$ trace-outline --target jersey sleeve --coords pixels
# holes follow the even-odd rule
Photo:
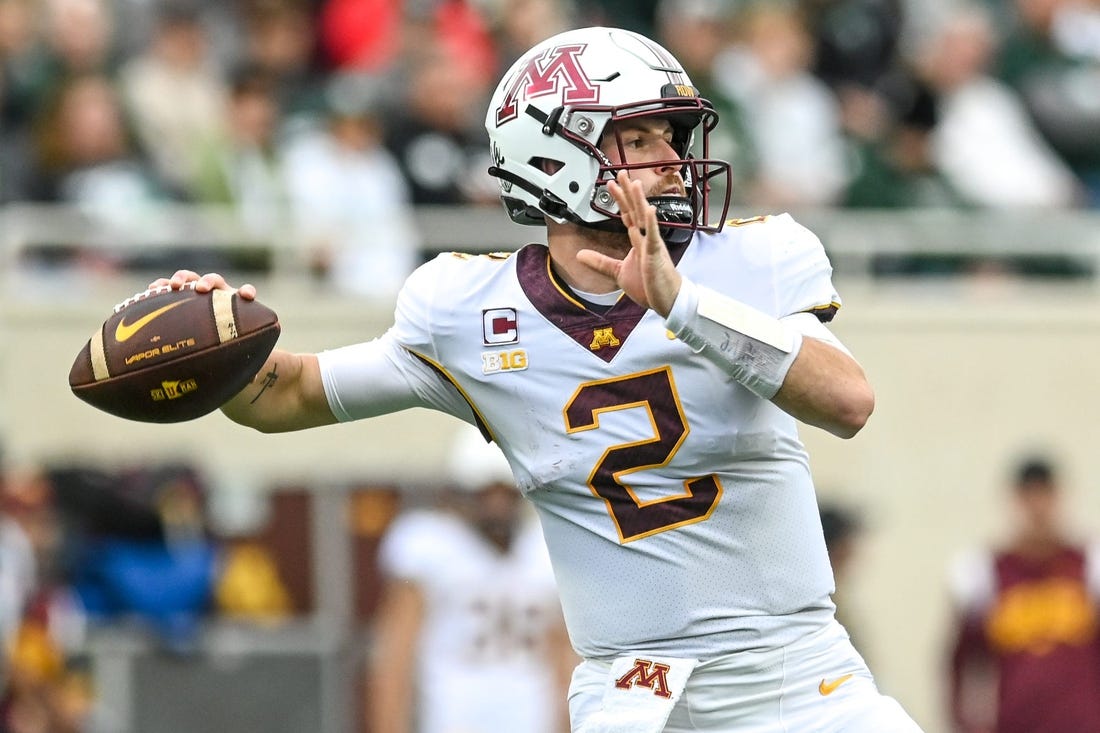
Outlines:
[[[436,409],[468,421],[472,420],[472,410],[457,389],[435,368],[436,354],[430,328],[432,300],[440,267],[434,262],[422,266],[409,278],[398,297],[394,323],[384,335],[371,341],[322,352],[318,356],[325,393],[334,416],[342,422],[381,415],[413,407]]]
[[[435,298],[445,280],[445,261],[442,255],[420,266],[408,278],[398,295],[395,311],[394,324],[390,332],[397,343],[421,357],[436,363],[439,361],[430,325],[433,323],[432,312],[435,305]]]
[[[822,322],[830,322],[842,303],[832,281],[832,267],[824,248],[818,237],[787,214],[783,214],[774,218],[771,247],[776,282],[780,285],[778,292],[780,317],[801,313],[812,313]]]
[[[804,336],[808,336],[824,342],[838,349],[849,356],[853,356],[853,354],[828,327],[825,322],[808,312],[801,312],[780,319],[785,323],[796,329]]]

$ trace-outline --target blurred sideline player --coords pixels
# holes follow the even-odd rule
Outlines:
[[[373,733],[557,733],[568,730],[564,699],[570,673],[578,660],[569,645],[553,575],[540,528],[516,488],[506,460],[494,445],[487,444],[475,428],[464,426],[451,450],[447,477],[453,487],[452,508],[411,510],[396,519],[380,546],[379,565],[385,577],[385,589],[376,624],[367,712]]]
[[[1066,526],[1061,503],[1061,489],[1053,464],[1043,457],[1023,461],[1017,469],[1011,488],[1016,523],[1005,545],[962,553],[951,567],[950,586],[955,607],[955,634],[950,652],[950,716],[956,733],[1100,733],[1100,543],[1082,543]]]

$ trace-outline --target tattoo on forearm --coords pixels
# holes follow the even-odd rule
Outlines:
[[[256,402],[263,394],[267,389],[274,386],[278,378],[277,369],[277,365],[273,364],[270,371],[264,375],[260,391],[256,395],[250,402],[251,405]]]

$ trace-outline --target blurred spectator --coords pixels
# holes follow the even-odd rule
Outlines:
[[[957,208],[966,206],[965,200],[938,168],[931,151],[932,133],[937,123],[937,102],[929,90],[915,79],[907,88],[898,88],[892,102],[883,94],[849,87],[844,93],[845,128],[849,134],[853,169],[842,202],[845,206],[859,208],[915,208],[928,207]]]
[[[27,197],[34,163],[31,155],[30,124],[48,81],[48,71],[43,46],[37,33],[37,4],[32,0],[0,0],[0,204]]]
[[[33,0],[0,0],[0,129],[13,129],[30,120],[33,115],[33,106],[46,81],[45,56],[38,30],[38,8]]]
[[[1071,56],[1100,61],[1100,3],[1096,0],[1066,0],[1059,5],[1054,21],[1054,36],[1060,47]]]
[[[1036,69],[1065,66],[1075,63],[1071,55],[1064,52],[1054,36],[1056,19],[1060,9],[1066,6],[1065,0],[1012,0],[1004,3],[1006,20],[1001,23],[1003,39],[999,45],[994,66],[997,76],[1013,87],[1018,89],[1025,78]]]
[[[111,74],[117,65],[113,40],[115,21],[111,7],[107,0],[46,0],[46,37],[54,79],[59,81],[74,75],[101,73]]]
[[[380,547],[379,564],[387,580],[373,636],[373,667],[367,704],[373,733],[438,733],[462,730],[483,733],[550,733],[569,729],[563,702],[570,673],[578,660],[568,646],[554,579],[539,524],[526,509],[503,455],[472,426],[464,426],[452,448],[448,468],[454,487],[453,510],[429,509],[408,511],[393,521]]]
[[[955,633],[950,651],[950,718],[957,732],[1032,733],[1039,731],[1097,733],[1100,727],[1100,544],[1082,542],[1067,525],[1062,512],[1062,490],[1053,464],[1044,457],[1021,462],[1012,481],[1012,501],[1016,521],[1004,546],[975,550],[958,557],[951,568],[950,586],[955,612]]]
[[[205,522],[205,485],[196,470],[183,464],[145,467],[131,472],[107,473],[82,467],[65,467],[52,471],[52,479],[66,523],[71,583],[91,621],[103,623],[135,622],[149,629],[169,650],[186,651],[192,647],[202,619],[210,612],[218,564],[217,546],[209,537]]]
[[[5,683],[0,694],[0,729],[7,733],[81,733],[104,730],[96,726],[97,713],[93,691],[78,654],[84,635],[84,611],[68,587],[63,561],[64,541],[63,526],[57,510],[53,488],[44,472],[30,468],[6,472],[2,492],[5,523],[3,531],[6,544],[12,538],[8,532],[15,526],[22,532],[26,545],[17,558],[10,553],[11,545],[5,544],[0,561],[5,583],[3,599],[6,606],[20,600],[21,609],[13,628],[5,629]],[[8,573],[19,571],[30,582],[17,589],[7,587]]]
[[[320,37],[326,60],[338,71],[351,71],[381,76],[391,73],[407,60],[431,49],[461,60],[486,84],[494,83],[497,69],[494,43],[489,26],[493,13],[505,12],[508,5],[523,5],[525,2],[513,3],[480,2],[473,0],[410,0],[404,3],[393,0],[325,0],[320,15]]]
[[[274,237],[283,234],[287,201],[282,165],[279,133],[280,117],[276,80],[268,71],[252,66],[246,66],[237,71],[231,83],[225,131],[221,137],[209,143],[201,154],[194,196],[202,203],[231,206],[245,230],[251,235],[259,237]]]
[[[332,68],[342,71],[353,70],[366,73],[382,74],[391,68],[402,51],[402,26],[403,4],[400,0],[324,0],[320,13],[318,33],[325,59]]]
[[[182,194],[190,192],[195,184],[200,153],[204,144],[221,135],[228,89],[219,68],[211,55],[197,5],[191,0],[162,0],[153,36],[147,47],[127,61],[120,70],[120,87],[134,122],[135,131],[141,140],[160,176]]]
[[[0,558],[0,650],[10,649],[21,623],[27,605],[37,585],[38,570],[34,549],[30,538],[19,519],[25,499],[15,489],[8,477],[4,477],[0,486]],[[8,676],[8,661],[5,654],[0,660],[0,689],[6,687],[4,683]]]
[[[543,40],[575,26],[575,8],[572,0],[510,0],[497,3],[497,10],[492,19],[495,28],[498,63],[501,74],[513,64],[524,52]]]
[[[846,177],[845,152],[836,97],[809,69],[813,59],[813,41],[798,11],[787,5],[754,2],[747,7],[737,21],[741,36],[737,45],[726,54],[716,75],[726,93],[738,100],[756,149],[758,166],[749,201],[755,205],[774,209],[802,205],[825,205],[834,203],[841,195]]]
[[[738,99],[728,93],[715,77],[720,57],[732,41],[731,25],[733,14],[726,0],[661,0],[656,8],[657,40],[681,62],[693,83],[700,91],[701,96],[711,101],[719,115],[719,124],[710,136],[710,157],[727,161],[731,164],[735,201],[744,201],[747,195],[746,187],[755,177],[757,163],[751,134],[746,125],[745,114]]]
[[[207,524],[219,547],[221,559],[217,585],[215,590],[216,612],[223,618],[269,626],[277,625],[294,618],[310,617],[319,608],[318,587],[318,565],[315,561],[316,539],[313,518],[318,499],[318,486],[297,484],[256,485],[247,477],[239,477],[231,482],[218,484],[208,496]],[[373,583],[378,581],[372,566],[356,576],[356,582]]]
[[[115,221],[134,217],[136,212],[167,197],[167,191],[139,150],[130,131],[118,93],[108,77],[97,74],[72,77],[57,90],[57,94],[44,109],[35,129],[38,176],[33,192],[37,200],[72,204],[107,221]]]
[[[585,21],[580,25],[602,25],[622,28],[636,32],[651,38],[655,36],[656,23],[655,18],[657,6],[661,0],[590,0],[583,4],[583,11],[586,15]]]
[[[307,117],[317,112],[324,81],[317,66],[316,27],[309,2],[305,0],[243,0],[240,4],[243,19],[244,39],[238,39],[242,52],[233,67],[254,69],[268,76],[271,80],[280,118],[289,123],[301,116]]]
[[[292,612],[291,599],[279,573],[279,568],[271,552],[259,542],[248,540],[229,540],[224,547],[224,560],[220,569],[215,594],[218,613],[229,619],[250,621],[262,624],[272,624],[287,620]]]
[[[353,75],[334,77],[327,87],[327,116],[320,128],[306,132],[287,143],[283,167],[296,228],[295,234],[308,249],[313,270],[344,292],[385,302],[391,301],[418,262],[419,244],[407,182],[392,155],[383,147],[378,92],[369,78]]]
[[[414,204],[456,204],[465,203],[498,204],[499,186],[487,173],[490,163],[487,137],[483,125],[483,101],[489,91],[477,68],[437,46],[424,47],[409,60],[403,96],[383,121],[387,135],[386,145],[397,160],[409,184]]]
[[[1043,138],[1017,96],[1010,89],[987,73],[996,44],[989,14],[975,6],[958,10],[949,15],[920,49],[918,61],[922,76],[938,99],[939,120],[933,132],[932,149],[934,162],[959,192],[975,205],[993,208],[1026,207],[1068,207],[1079,203],[1080,188],[1077,179]]]
[[[287,564],[292,562],[295,572],[311,564],[307,552],[296,546],[289,552],[280,553],[275,537],[284,542],[293,533],[278,525],[273,516],[279,492],[260,489],[239,480],[212,485],[207,497],[207,527],[219,546],[220,561],[216,586],[214,590],[215,611],[220,618],[274,627],[297,614],[308,614],[312,608],[297,605],[286,576]],[[307,525],[310,519],[302,517],[301,521]]]
[[[34,127],[65,92],[73,79],[93,77],[109,78],[115,66],[112,41],[113,23],[109,6],[102,0],[0,0],[0,203],[10,200],[41,197],[42,168],[51,164],[36,158]],[[55,171],[46,171],[48,178]]]
[[[481,3],[477,0],[417,0],[404,3],[405,58],[415,57],[430,48],[438,48],[441,54],[462,65],[477,86],[492,87],[497,81],[498,68],[494,41]]]
[[[904,4],[900,0],[802,0],[801,6],[806,14],[808,25],[814,38],[815,50],[813,68],[814,73],[833,89],[838,91],[851,86],[867,89],[878,89],[895,71],[899,62],[898,51],[905,20]]]
[[[1010,28],[996,57],[996,69],[999,76],[1019,94],[1026,109],[1047,141],[1085,184],[1091,205],[1100,206],[1100,86],[1100,3],[1082,0],[1015,0],[1015,22]]]

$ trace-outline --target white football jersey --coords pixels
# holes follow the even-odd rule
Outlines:
[[[561,623],[561,612],[553,574],[539,527],[533,520],[526,523],[507,553],[501,553],[458,517],[441,512],[419,510],[399,516],[384,537],[379,554],[379,567],[390,577],[413,581],[424,594],[425,611],[418,651],[417,729],[423,733],[550,733],[555,729],[555,715],[561,701],[546,691],[555,689],[554,668],[547,660],[548,631]]]
[[[351,420],[413,406],[432,407],[484,425],[507,456],[521,489],[538,510],[560,589],[565,616],[574,646],[584,657],[603,658],[636,652],[705,659],[741,650],[782,645],[831,619],[833,583],[806,454],[793,417],[752,393],[669,333],[662,318],[623,297],[603,315],[587,310],[551,273],[547,247],[533,244],[508,257],[443,254],[411,275],[398,300],[395,325],[378,340],[320,354],[321,371],[331,408],[339,420]],[[840,303],[831,281],[831,266],[817,237],[786,215],[732,222],[719,234],[696,234],[687,246],[669,248],[683,276],[779,318],[811,312],[828,321]],[[818,320],[800,315],[791,324]]]

